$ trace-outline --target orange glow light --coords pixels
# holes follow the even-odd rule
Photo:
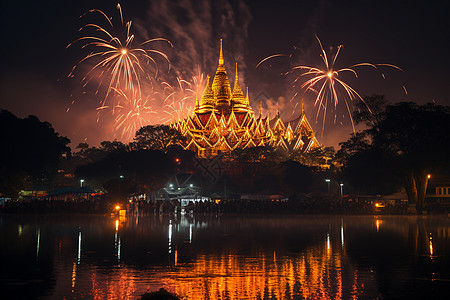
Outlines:
[[[227,299],[261,299],[264,294],[272,295],[276,299],[304,298],[309,299],[356,299],[358,294],[362,289],[362,282],[355,266],[346,259],[341,259],[346,256],[340,252],[340,248],[334,249],[330,244],[330,251],[326,243],[307,248],[305,252],[292,257],[286,256],[276,253],[260,253],[257,260],[227,253],[218,254],[199,254],[189,265],[178,263],[178,254],[175,249],[174,266],[170,273],[170,277],[163,273],[155,277],[158,286],[165,286],[171,292],[181,295],[186,299],[217,299],[222,295],[227,295]],[[94,299],[129,299],[142,291],[142,285],[136,275],[136,271],[125,266],[113,272],[114,284],[111,284],[111,276],[95,270],[92,274],[78,273],[79,278],[89,278],[92,284],[90,291]],[[348,287],[352,288],[351,295],[343,293]],[[349,269],[349,274],[344,274],[343,269]],[[154,290],[157,286],[150,284],[150,289]],[[209,280],[203,280],[206,276]]]
[[[379,231],[381,222],[380,220],[376,220],[376,225],[377,233]]]

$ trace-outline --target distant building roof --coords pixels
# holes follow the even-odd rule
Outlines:
[[[82,187],[67,187],[53,191],[52,193],[49,193],[49,196],[63,195],[66,194],[91,194],[96,192],[89,186],[84,186]]]

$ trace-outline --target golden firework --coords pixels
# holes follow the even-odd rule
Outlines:
[[[66,47],[71,47],[74,43],[83,42],[82,49],[89,49],[90,53],[80,60],[74,67],[69,75],[70,77],[80,64],[90,61],[95,65],[83,76],[82,82],[85,86],[92,80],[96,78],[99,82],[96,93],[98,93],[100,87],[106,87],[105,97],[100,101],[100,106],[104,107],[112,90],[127,90],[131,91],[137,89],[136,94],[141,94],[141,88],[140,81],[141,77],[147,77],[148,71],[145,67],[151,63],[153,64],[156,76],[158,69],[157,63],[153,55],[157,55],[163,57],[168,63],[170,69],[170,62],[166,54],[159,50],[148,48],[148,44],[158,41],[168,42],[171,47],[172,45],[169,40],[162,38],[156,38],[144,41],[135,47],[135,35],[131,33],[131,21],[124,23],[122,11],[120,4],[118,4],[117,8],[119,12],[121,23],[120,28],[121,34],[117,35],[112,34],[108,29],[97,24],[89,23],[81,27],[79,31],[88,34],[77,39]],[[102,11],[98,9],[93,9],[85,13],[82,17],[88,14],[99,14],[105,20],[110,31],[115,28],[111,19]]]

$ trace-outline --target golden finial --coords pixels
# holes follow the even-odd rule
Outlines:
[[[260,101],[260,110],[259,113],[261,119],[262,117],[262,101]]]
[[[304,114],[304,107],[303,98],[302,101],[302,114]]]
[[[224,63],[223,55],[222,44],[222,39],[220,39],[220,48],[219,61],[219,65],[223,65]]]
[[[249,89],[247,85],[246,91],[247,90],[245,99],[248,106],[249,104]]]
[[[236,69],[235,78],[234,89],[235,91],[240,90],[241,92],[240,84],[239,86],[238,71],[238,66],[236,61]]]

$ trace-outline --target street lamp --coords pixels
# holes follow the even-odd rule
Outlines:
[[[329,179],[325,179],[326,183],[327,181],[328,189],[328,194],[330,194],[330,184],[331,180]]]
[[[85,180],[84,179],[80,179],[80,187],[83,187],[83,184]]]
[[[424,198],[426,197],[428,182],[431,177],[431,174],[428,174],[427,177],[425,184],[424,193]]]
[[[340,187],[341,197],[343,197],[343,188],[344,184],[342,183],[340,183]]]

